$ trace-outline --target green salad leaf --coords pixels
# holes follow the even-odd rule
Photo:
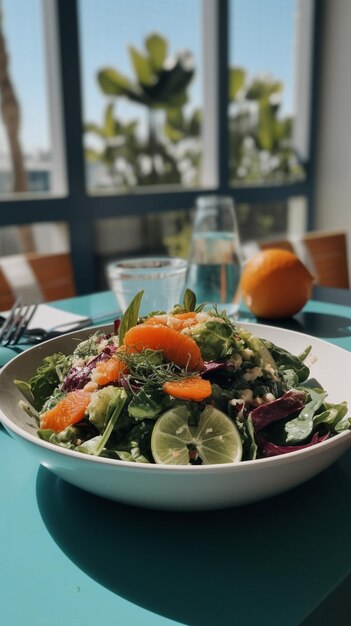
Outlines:
[[[151,437],[154,424],[154,420],[148,420],[139,420],[131,429],[123,441],[116,447],[118,454],[122,456],[122,451],[131,455],[134,461],[145,462],[152,462],[151,443]]]
[[[243,448],[243,453],[242,460],[252,460],[256,459],[258,447],[256,443],[255,438],[254,429],[252,421],[250,414],[247,419],[243,421],[239,419],[235,419],[235,424],[239,431],[242,442]]]
[[[267,340],[263,340],[263,342],[271,354],[278,368],[282,373],[287,383],[291,386],[298,382],[304,382],[308,378],[310,371],[308,367],[299,357],[292,354],[286,350],[278,346]],[[305,358],[310,351],[307,347],[302,356]]]
[[[87,409],[88,419],[97,428],[100,433],[103,433],[110,418],[116,404],[118,404],[120,397],[120,389],[114,386],[110,385],[100,389],[94,393]]]
[[[58,385],[63,379],[64,375],[68,372],[70,365],[69,358],[61,353],[56,353],[44,358],[42,363],[38,368],[36,373],[27,383],[19,380],[14,381],[17,387],[23,392],[25,396],[33,405],[36,410],[40,411],[47,399],[51,396]]]
[[[206,303],[203,303],[197,306],[196,305],[196,296],[194,292],[190,289],[186,288],[184,295],[182,304],[177,304],[171,309],[170,313],[173,314],[192,312],[201,312],[206,305]]]
[[[319,408],[322,406],[327,394],[321,390],[316,391],[311,388],[308,392],[311,400],[306,404],[297,417],[287,422],[284,429],[286,434],[285,442],[289,445],[297,444],[307,439],[312,433],[314,426],[315,426],[314,417]]]
[[[128,398],[126,391],[120,387],[115,389],[116,392],[107,405],[107,409],[104,421],[105,425],[100,435],[88,440],[76,448],[78,451],[98,456],[106,446],[106,445],[120,415]]]
[[[140,304],[144,291],[139,291],[135,296],[131,302],[123,315],[119,329],[119,342],[121,346],[123,343],[124,337],[126,333],[129,329],[137,324],[139,314]]]
[[[196,326],[191,332],[191,336],[200,348],[202,356],[205,361],[214,361],[227,357],[240,349],[241,345],[233,331],[233,326],[223,318],[213,319]]]
[[[164,412],[167,401],[167,397],[162,390],[150,389],[145,386],[140,389],[140,391],[134,394],[128,406],[128,411],[129,415],[138,420],[143,419],[151,419],[156,420],[159,415]]]
[[[101,338],[105,336],[105,334],[100,332],[101,331],[97,331],[85,340],[78,343],[78,344],[73,352],[73,360],[77,359],[81,359],[85,360],[87,357],[91,357],[98,354],[99,350],[99,345]]]
[[[348,429],[351,427],[351,418],[347,417],[348,409],[347,403],[344,400],[343,402],[336,404],[324,402],[322,407],[324,410],[316,415],[315,414],[314,421],[314,425],[324,424],[327,428],[333,432],[338,433]]]
[[[183,301],[183,305],[184,307],[186,312],[190,312],[195,311],[196,303],[196,297],[193,291],[188,288],[185,291]]]
[[[19,390],[29,403],[33,405],[34,403],[34,397],[31,389],[31,385],[28,382],[15,379],[14,383]]]
[[[57,433],[50,429],[39,429],[38,434],[39,438],[45,441],[70,449],[75,449],[81,439],[82,435],[81,427],[73,425],[75,426],[68,426],[63,430]]]

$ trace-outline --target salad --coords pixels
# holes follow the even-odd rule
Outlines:
[[[55,353],[45,359],[29,381],[14,381],[26,398],[20,402],[22,408],[37,419],[39,437],[48,442],[86,454],[126,461],[178,465],[193,465],[231,463],[284,454],[314,445],[351,427],[351,420],[346,402],[328,403],[326,391],[309,379],[309,369],[305,361],[310,351],[310,347],[297,356],[239,326],[223,312],[196,304],[195,295],[187,288],[182,304],[176,304],[170,312],[152,312],[147,316],[139,317],[139,309],[143,291],[137,294],[121,319],[116,320],[111,334],[98,330],[87,339],[78,342],[72,354]]]

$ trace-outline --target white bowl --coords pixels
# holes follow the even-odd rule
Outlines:
[[[225,464],[210,466],[169,466],[135,463],[90,456],[56,446],[40,439],[36,433],[36,422],[19,408],[18,403],[22,395],[13,383],[14,379],[29,380],[44,357],[58,351],[69,354],[79,342],[96,330],[91,328],[67,334],[63,337],[53,339],[30,349],[16,357],[4,367],[0,374],[0,419],[11,435],[35,454],[39,462],[64,480],[89,492],[120,502],[152,508],[175,510],[208,510],[246,504],[279,494],[304,482],[325,469],[341,456],[351,445],[351,431],[343,432],[328,440],[302,450],[274,457],[242,462],[235,465]],[[278,328],[256,324],[241,324],[258,336],[270,340],[295,354],[302,352],[307,345],[312,344],[312,350],[308,360],[312,375],[328,392],[328,401],[335,402],[346,400],[351,410],[351,386],[347,379],[347,374],[351,369],[351,353],[336,346],[310,336]],[[111,326],[104,325],[98,329],[111,330]],[[20,446],[17,455],[20,463]]]

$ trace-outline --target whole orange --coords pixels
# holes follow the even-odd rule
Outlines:
[[[306,267],[295,254],[286,250],[270,248],[259,252],[249,259],[244,266],[241,281],[241,289],[244,301],[250,310],[258,317],[268,319],[275,319],[291,317],[301,309],[310,297],[313,280],[312,276]]]

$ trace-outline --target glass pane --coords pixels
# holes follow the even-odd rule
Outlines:
[[[101,290],[108,288],[106,277],[106,264],[116,259],[127,258],[133,256],[162,254],[184,258],[188,258],[190,239],[192,214],[188,211],[179,210],[163,213],[151,213],[140,216],[125,217],[102,219],[95,222],[94,227],[95,240],[94,245],[94,253],[98,276],[98,283],[97,288]]]
[[[295,62],[295,51],[298,46],[301,34],[297,26],[297,0],[230,0],[229,38],[230,42],[229,96],[229,154],[230,180],[237,184],[283,183],[302,179],[304,175],[302,160],[294,146],[294,126],[297,120],[295,108],[295,86],[298,72],[303,71]]]
[[[236,210],[241,240],[245,244],[249,245],[253,242],[260,240],[272,240],[282,238],[292,237],[300,235],[306,230],[307,208],[306,197],[294,197],[286,200],[271,202],[250,204],[242,203],[236,205]]]
[[[158,0],[79,0],[84,131],[87,188],[90,193],[124,191],[138,187],[180,185],[186,187],[199,185],[201,161],[201,127],[200,0],[179,0],[171,3]]]
[[[0,85],[1,114],[0,119],[0,194],[6,194],[50,191],[52,187],[52,161],[46,79],[45,74],[45,63],[46,55],[44,47],[43,12],[41,0],[2,0],[0,7],[2,18],[0,22],[0,74],[2,78]]]
[[[21,226],[13,225],[0,228],[0,310],[5,310],[10,308],[19,295],[25,303],[53,301],[74,296],[76,292],[72,264],[70,254],[70,244],[67,223],[40,223]]]

